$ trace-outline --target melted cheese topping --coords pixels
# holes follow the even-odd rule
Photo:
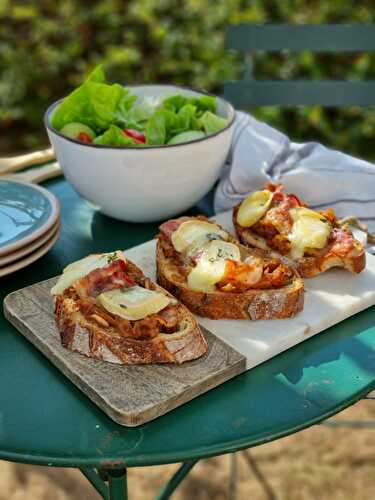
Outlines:
[[[125,319],[135,321],[157,313],[163,309],[171,303],[175,301],[164,294],[160,292],[143,288],[139,286],[134,286],[129,288],[117,289],[105,292],[99,295],[98,299],[103,307],[109,312]]]
[[[125,260],[125,258],[122,252],[118,250],[114,252],[101,254],[93,254],[70,264],[64,269],[62,274],[59,278],[57,282],[51,290],[51,295],[57,295],[63,293],[65,289],[69,288],[71,286],[77,281],[85,276],[95,269],[103,267],[118,259]]]
[[[245,199],[244,199],[239,208],[237,215],[237,220],[239,225],[243,227],[250,227],[260,220],[264,216],[268,209],[271,203],[272,199],[272,193],[268,190],[261,191],[257,191],[253,193]]]
[[[240,251],[237,245],[228,242],[217,240],[206,243],[201,249],[201,254],[199,257],[197,264],[188,275],[187,282],[188,286],[193,290],[207,292],[215,291],[215,284],[219,282],[225,275],[226,269],[226,264],[228,259],[236,261],[240,261],[241,259]]]
[[[177,252],[184,252],[195,242],[199,241],[199,245],[206,241],[218,239],[228,240],[228,234],[216,225],[210,222],[195,220],[190,220],[182,223],[177,230],[172,233],[171,240],[174,247]]]
[[[291,243],[291,249],[290,254],[291,258],[296,259],[302,258],[306,248],[319,249],[323,248],[327,245],[328,238],[331,232],[331,226],[328,220],[323,216],[317,212],[303,207],[291,209],[290,214],[293,220],[293,224],[291,232],[288,236],[288,238]]]

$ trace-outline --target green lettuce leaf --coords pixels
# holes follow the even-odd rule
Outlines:
[[[119,102],[115,113],[115,117],[116,123],[124,128],[132,128],[134,127],[129,127],[128,123],[128,116],[132,109],[137,97],[133,95],[132,96],[126,88],[126,91],[121,98]]]
[[[95,138],[93,142],[95,144],[107,145],[124,146],[134,146],[135,143],[130,137],[123,133],[122,129],[115,125],[111,125],[103,134]]]
[[[190,102],[192,104],[197,108],[196,116],[199,117],[203,115],[206,111],[209,111],[215,114],[217,109],[216,98],[212,96],[203,96],[199,98],[192,98]]]
[[[199,130],[199,122],[195,116],[196,108],[190,104],[185,105],[176,113],[169,109],[159,108],[151,117],[147,122],[145,130],[148,144],[153,145],[162,145],[168,143],[171,139],[173,137],[189,130]]]
[[[210,111],[206,111],[199,120],[202,127],[207,134],[211,134],[215,133],[223,128],[227,125],[228,121],[227,119],[218,116]]]
[[[167,139],[167,123],[169,128],[174,118],[173,119],[174,113],[164,109],[160,109],[155,112],[148,121],[146,125],[145,129],[147,144],[152,145],[162,145],[166,143]]]
[[[199,130],[199,123],[196,115],[197,107],[191,104],[185,104],[179,111],[177,115],[177,123],[178,129],[170,132],[177,133],[181,133],[188,130]]]
[[[140,104],[130,107],[127,112],[123,114],[121,124],[123,128],[129,128],[138,130],[144,132],[147,122],[154,113],[158,107],[160,103],[158,99],[152,98],[145,98]]]
[[[110,125],[119,121],[119,117],[131,107],[136,97],[129,95],[129,90],[118,84],[109,85],[103,82],[105,78],[102,68],[99,66],[90,74],[83,84],[66,97],[53,113],[52,120],[53,127],[59,130],[68,123],[73,122],[79,122],[84,124],[99,132],[107,129]]]
[[[98,83],[105,83],[106,81],[105,74],[102,66],[101,64],[97,66],[96,66],[92,72],[87,76],[86,81],[90,81]]]
[[[146,97],[141,103],[133,107],[133,116],[136,121],[147,121],[152,115],[160,105],[160,99],[153,97]]]
[[[197,118],[197,107],[190,103],[183,105],[177,113],[171,109],[163,107],[159,108],[151,117],[148,121],[146,125],[145,131],[147,139],[147,143],[151,145],[162,145],[170,142],[173,137],[188,131],[198,131],[205,128],[206,124],[210,129],[215,127],[215,123],[211,123],[210,116],[217,116],[208,111],[202,116],[203,122]],[[210,115],[204,116],[208,112]]]
[[[189,103],[189,99],[185,96],[177,94],[166,98],[167,99],[164,99],[162,104],[164,108],[177,112],[184,106]]]
[[[196,110],[196,116],[199,117],[203,115],[207,111],[216,112],[216,98],[212,96],[192,97],[191,98],[181,95],[177,94],[166,98],[163,101],[163,107],[171,110],[178,113],[183,107],[187,105],[191,105],[195,106]]]

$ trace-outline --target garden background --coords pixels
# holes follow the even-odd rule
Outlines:
[[[47,142],[42,120],[44,112],[50,103],[66,94],[81,81],[85,74],[99,62],[103,62],[109,79],[125,83],[144,82],[168,82],[206,90],[221,94],[223,81],[238,77],[241,70],[241,57],[225,49],[225,26],[229,23],[249,22],[328,23],[374,22],[375,13],[373,0],[358,1],[350,0],[121,0],[44,0],[27,1],[0,0],[0,149],[3,155],[44,146]],[[375,129],[375,115],[372,109],[350,108],[339,109],[301,108],[280,109],[275,106],[251,111],[259,117],[287,133],[296,140],[318,140],[328,145],[371,159],[375,159],[375,145],[372,141]],[[313,54],[304,52],[299,54],[259,54],[256,59],[255,72],[257,78],[335,78],[364,79],[375,78],[375,54]]]

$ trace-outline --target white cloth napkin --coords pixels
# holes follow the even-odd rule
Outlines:
[[[286,192],[295,193],[312,208],[320,210],[331,206],[339,218],[354,216],[367,224],[370,232],[375,232],[375,165],[335,150],[329,149],[318,143],[312,142],[302,144],[291,142],[287,136],[248,114],[237,111],[234,127],[232,146],[214,197],[214,207],[215,213],[230,209],[252,191],[262,189],[267,181],[284,184]]]

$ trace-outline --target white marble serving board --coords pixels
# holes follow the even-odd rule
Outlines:
[[[329,327],[375,304],[375,256],[367,253],[367,263],[366,268],[360,275],[353,275],[345,270],[333,269],[315,278],[305,280],[305,305],[303,311],[292,319],[261,321],[235,320],[211,320],[207,318],[198,317],[200,323],[247,358],[247,370],[284,351]],[[128,250],[124,253],[134,262],[139,265],[150,278],[155,279],[155,240],[152,240]],[[231,218],[231,212],[224,212],[213,218],[230,232],[234,234]]]

